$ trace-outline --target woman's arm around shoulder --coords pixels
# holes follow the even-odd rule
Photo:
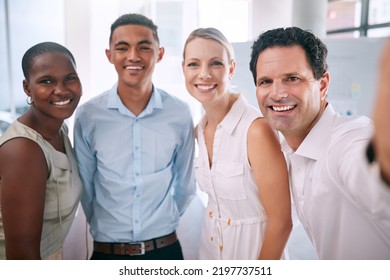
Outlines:
[[[251,125],[248,132],[248,158],[250,163],[258,186],[260,198],[267,216],[268,222],[267,230],[263,240],[262,248],[260,252],[259,259],[280,259],[282,255],[292,228],[291,205],[287,168],[284,156],[277,136],[275,132],[264,118],[258,118]]]
[[[40,259],[40,245],[43,221],[44,206],[45,202],[46,181],[48,174],[46,161],[42,150],[37,143],[25,138],[14,138],[3,144],[0,148],[0,174],[1,178],[0,201],[6,245],[6,255],[7,259]]]

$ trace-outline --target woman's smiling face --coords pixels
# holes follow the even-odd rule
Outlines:
[[[31,66],[28,79],[23,81],[24,92],[31,97],[33,102],[32,106],[45,115],[52,118],[63,119],[69,118],[75,110],[78,104],[82,94],[82,87],[76,69],[76,67],[71,58],[66,54],[58,52],[48,52],[35,57]]]
[[[216,41],[211,39],[195,38],[187,44],[184,52],[183,71],[184,74],[186,87],[189,93],[203,105],[217,100],[224,94],[228,92],[229,80],[233,73],[234,69],[234,62],[229,61],[229,56],[227,51],[223,45]]]

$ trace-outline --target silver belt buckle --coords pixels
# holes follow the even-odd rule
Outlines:
[[[131,255],[136,256],[142,255],[145,255],[145,242],[136,242],[132,243],[128,243],[128,245],[133,246],[131,245],[136,245],[140,246],[140,252],[138,253],[132,253],[127,255]]]

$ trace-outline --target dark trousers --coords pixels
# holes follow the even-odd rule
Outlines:
[[[132,256],[130,255],[121,255],[107,254],[94,251],[91,257],[91,260],[183,260],[183,256],[181,246],[179,241],[177,241],[171,245],[148,252],[143,255]]]

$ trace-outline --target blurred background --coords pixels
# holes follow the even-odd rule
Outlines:
[[[237,60],[237,70],[232,82],[232,87],[246,96],[251,103],[256,106],[255,91],[248,65],[251,44],[260,33],[273,28],[295,26],[311,30],[325,41],[329,49],[329,66],[332,79],[329,91],[329,98],[336,110],[345,115],[364,114],[370,116],[375,92],[377,59],[385,37],[390,37],[390,0],[280,0],[276,1],[262,0],[11,0],[0,0],[0,135],[16,117],[27,109],[26,97],[22,87],[23,76],[21,66],[21,59],[25,51],[34,44],[44,41],[54,41],[62,44],[69,48],[75,56],[84,92],[81,103],[111,87],[116,81],[116,72],[105,56],[111,24],[119,16],[125,13],[141,13],[149,17],[158,25],[161,44],[165,49],[165,56],[157,66],[154,76],[154,84],[187,102],[191,107],[195,124],[199,119],[202,112],[200,105],[186,92],[181,68],[182,50],[185,39],[192,30],[199,27],[215,27],[221,30],[233,44]],[[179,232],[186,259],[196,259],[198,235],[205,197],[200,193],[182,219]],[[81,207],[67,241],[66,257],[70,259],[86,259],[91,252],[91,241]],[[291,259],[316,259],[311,246],[299,223],[295,218],[294,229],[288,245],[288,251]],[[71,117],[67,122],[72,136],[73,119]]]

